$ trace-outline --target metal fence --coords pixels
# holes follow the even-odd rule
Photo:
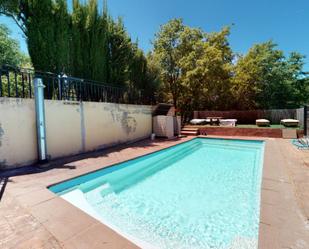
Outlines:
[[[0,97],[31,98],[33,98],[33,81],[34,77],[42,78],[44,86],[45,84],[44,95],[45,99],[58,100],[80,101],[101,102],[123,103],[130,104],[154,104],[155,100],[153,96],[149,96],[142,90],[134,88],[122,87],[117,87],[105,84],[100,82],[71,77],[64,75],[58,75],[51,73],[41,72],[30,69],[17,68],[9,66],[2,66],[0,69]]]
[[[34,73],[32,70],[28,69],[14,68],[15,67],[6,66],[2,66],[0,69],[0,97],[5,97],[28,98],[32,98],[33,96],[33,86],[32,82]]]

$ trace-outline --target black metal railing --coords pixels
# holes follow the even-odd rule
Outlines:
[[[6,66],[2,66],[0,69],[0,97],[5,97],[28,98],[32,98],[33,96],[33,85],[32,83],[33,79],[34,71],[30,69],[14,68],[16,67]]]
[[[117,87],[95,81],[72,77],[69,77],[65,75],[57,75],[52,73],[40,72],[29,69],[24,69],[7,66],[2,66],[0,69],[0,97],[32,98],[33,98],[33,80],[35,76],[41,78],[45,86],[44,93],[45,99],[58,100],[79,101],[102,102],[122,103],[133,104],[154,104],[155,100],[153,96],[149,96],[142,90],[134,88],[122,87]]]

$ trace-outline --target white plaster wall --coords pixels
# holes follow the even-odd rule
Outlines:
[[[5,98],[1,97],[0,100],[0,168],[6,168],[10,166],[20,166],[30,164],[36,161],[37,157],[37,144],[36,130],[35,109],[34,100],[28,99]]]
[[[77,154],[82,152],[81,137],[81,121],[80,104],[75,102],[69,102],[50,100],[45,100],[45,112],[46,128],[47,154],[52,158],[57,158]]]
[[[63,101],[45,100],[46,133],[47,145],[47,153],[51,159],[67,156],[103,148],[113,145],[137,140],[149,137],[152,131],[152,127],[151,106],[118,104],[108,103],[82,102],[84,103]],[[37,158],[37,146],[35,112],[35,104],[33,99],[0,98],[0,167],[5,168],[26,165],[36,162]]]
[[[106,103],[83,102],[84,111],[85,133],[85,148],[87,151],[105,147],[116,144],[132,141],[150,136],[152,128],[151,106],[144,106]]]

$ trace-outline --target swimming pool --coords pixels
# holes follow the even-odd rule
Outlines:
[[[50,187],[50,190],[58,194],[63,198],[137,244],[143,248],[193,248],[214,248],[218,249],[237,248],[257,248],[259,223],[260,190],[263,160],[264,142],[260,141],[232,140],[197,138],[192,140],[155,153],[132,160],[73,179]]]

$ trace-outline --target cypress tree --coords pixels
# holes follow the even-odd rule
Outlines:
[[[70,43],[69,45],[70,38],[69,31],[70,17],[68,13],[67,8],[66,0],[56,0],[54,7],[54,26],[55,30],[54,31],[54,46],[55,72],[58,73],[63,72],[67,72],[70,70],[69,63],[69,59]]]
[[[51,0],[34,0],[29,2],[26,11],[27,20],[26,25],[26,33],[29,53],[32,60],[33,66],[38,70],[46,71],[50,71],[54,72],[56,70],[55,61],[55,54],[54,56],[55,48],[54,24],[53,9],[53,4]]]
[[[147,79],[147,61],[143,53],[138,47],[137,43],[132,43],[130,36],[127,33],[121,18],[115,21],[112,18],[108,13],[106,0],[104,1],[103,10],[99,10],[97,0],[88,0],[87,2],[78,0],[73,0],[72,12],[68,11],[66,0],[15,0],[14,4],[9,1],[4,1],[0,7],[6,10],[10,16],[14,16],[22,22],[22,28],[27,38],[28,48],[32,63],[36,70],[53,72],[58,74],[62,72],[77,77],[95,80],[119,86],[127,86],[132,89],[145,87]]]
[[[129,64],[132,57],[132,50],[131,46],[132,46],[130,37],[128,36],[124,27],[122,19],[120,18],[115,22],[109,17],[109,42],[108,40],[109,46],[109,75],[108,82],[114,84],[118,86],[123,86],[127,84],[129,76],[128,72],[129,68]]]

